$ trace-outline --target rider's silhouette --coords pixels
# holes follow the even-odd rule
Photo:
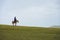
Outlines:
[[[17,20],[15,16],[14,18],[14,22],[18,21]]]

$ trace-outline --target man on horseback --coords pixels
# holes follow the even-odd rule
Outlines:
[[[14,22],[18,21],[17,20],[15,16],[14,18]]]
[[[16,18],[17,17],[14,17],[14,21],[12,21],[13,27],[15,23],[15,27],[18,21],[19,22]]]

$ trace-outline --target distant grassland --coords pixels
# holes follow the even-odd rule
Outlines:
[[[21,26],[14,26],[4,25],[0,25],[0,40],[60,40],[60,28],[45,28],[37,27],[33,27]]]

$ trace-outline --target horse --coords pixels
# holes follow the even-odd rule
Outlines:
[[[13,26],[16,26],[17,22],[18,24],[19,22],[17,19],[16,21],[12,21]]]

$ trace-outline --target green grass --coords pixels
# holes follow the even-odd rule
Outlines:
[[[37,27],[33,27],[21,26],[14,26],[4,25],[0,25],[0,40],[60,40],[60,28],[45,28]]]

